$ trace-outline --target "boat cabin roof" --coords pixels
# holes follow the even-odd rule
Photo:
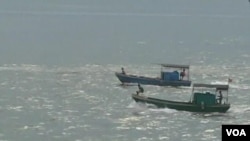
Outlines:
[[[216,88],[216,90],[228,90],[229,89],[229,85],[223,84],[207,84],[197,83],[192,85],[194,86],[192,87],[197,87],[212,88]]]
[[[184,65],[170,64],[158,64],[161,65],[163,67],[176,68],[180,68],[189,69],[190,66],[188,65]]]

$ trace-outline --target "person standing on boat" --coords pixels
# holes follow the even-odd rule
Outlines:
[[[219,92],[218,101],[219,99],[219,104],[223,103],[222,102],[223,95],[222,94],[221,89]]]
[[[184,68],[180,74],[180,80],[184,80],[183,79],[185,75],[185,70]]]
[[[124,68],[122,66],[121,71],[122,69],[122,74],[126,75],[124,74],[126,74]]]
[[[141,87],[141,86],[138,82],[138,86],[139,90],[137,91],[136,92],[138,96],[139,93],[143,93],[144,91],[143,87]]]

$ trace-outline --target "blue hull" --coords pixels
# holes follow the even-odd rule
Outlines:
[[[145,85],[150,85],[167,86],[191,86],[191,81],[184,80],[174,81],[169,81],[163,80],[159,78],[153,78],[141,76],[130,75],[126,75],[121,73],[117,73],[117,71],[115,74],[119,80],[123,83],[139,83]]]

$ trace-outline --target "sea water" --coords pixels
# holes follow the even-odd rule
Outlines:
[[[0,96],[0,141],[43,141],[47,140],[60,141],[128,141],[132,140],[137,141],[163,140],[174,141],[221,141],[221,124],[250,124],[250,97],[249,93],[250,87],[250,46],[250,15],[250,3],[246,0],[211,0],[207,1],[193,0],[128,0],[124,1],[120,0],[45,0],[41,1],[27,0],[16,1],[0,0],[0,7]],[[229,100],[232,106],[227,113],[200,114],[168,109],[157,109],[153,106],[135,103],[130,96],[138,89],[136,85],[122,86],[120,81],[115,77],[114,73],[124,67],[126,72],[130,74],[159,77],[160,67],[155,63],[186,64],[190,65],[190,78],[193,83],[227,84],[228,77],[232,79],[229,90]],[[191,88],[187,87],[174,88],[172,87],[144,86],[144,95],[171,100],[184,101],[190,101]]]

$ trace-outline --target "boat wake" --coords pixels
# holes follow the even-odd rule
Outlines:
[[[152,104],[148,104],[137,102],[139,103],[133,102],[128,106],[128,108],[132,109],[132,113],[134,114],[145,113],[143,112],[158,113],[174,113],[178,112],[177,110],[166,108],[158,108],[154,105]]]
[[[159,113],[174,113],[179,112],[177,110],[166,108],[162,108],[164,109],[149,109],[149,111]]]

